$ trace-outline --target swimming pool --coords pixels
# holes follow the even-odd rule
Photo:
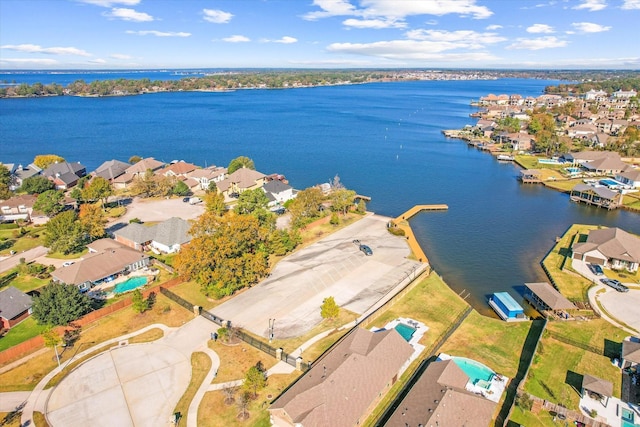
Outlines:
[[[452,357],[452,359],[469,377],[471,383],[482,388],[489,389],[492,380],[495,374],[491,369],[479,362],[463,357]]]
[[[637,426],[634,422],[635,417],[633,412],[625,408],[622,408],[622,415],[621,419],[622,423],[622,427],[637,427]]]
[[[556,165],[563,164],[557,160],[553,159],[538,159],[538,163],[543,164],[547,164]]]
[[[133,277],[123,282],[116,285],[113,292],[117,294],[123,293],[137,288],[143,286],[147,283],[147,277],[143,276]]]
[[[408,342],[410,341],[412,337],[416,330],[416,329],[403,323],[398,323],[395,327],[396,331]]]
[[[610,179],[603,179],[599,181],[601,182],[600,183],[609,187],[613,187],[622,185],[618,182]]]
[[[581,170],[580,168],[574,167],[567,167],[569,168],[564,168],[571,174],[576,174],[580,172]]]

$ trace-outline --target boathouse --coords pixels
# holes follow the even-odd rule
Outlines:
[[[605,187],[596,187],[585,184],[577,184],[571,191],[570,200],[577,202],[580,202],[608,209],[617,209],[621,203],[622,195]]]
[[[509,293],[505,292],[499,292],[492,295],[489,300],[489,304],[503,320],[510,322],[527,320],[527,318],[524,314],[524,309],[513,299]]]
[[[538,311],[546,317],[555,316],[562,318],[569,318],[568,310],[575,310],[577,307],[570,301],[548,283],[544,282],[538,283],[525,283],[527,290],[524,296],[526,300],[530,302]]]
[[[541,177],[541,171],[536,169],[529,169],[527,170],[521,170],[519,179],[524,183],[526,184],[531,183],[540,183],[542,182]]]

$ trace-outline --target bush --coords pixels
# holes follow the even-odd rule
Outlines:
[[[140,224],[143,222],[138,218],[133,218],[129,221],[130,225],[132,223],[136,223]]]
[[[399,236],[405,236],[405,232],[403,229],[396,227],[388,227],[387,229],[392,235]]]
[[[18,224],[14,223],[3,223],[1,224],[0,225],[0,230],[16,229],[19,228]]]

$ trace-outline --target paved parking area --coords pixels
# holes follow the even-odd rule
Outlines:
[[[615,291],[614,289],[607,287],[607,291],[603,294],[599,294],[598,298],[600,302],[606,310],[618,319],[636,330],[640,331],[640,290],[632,289],[624,293]]]
[[[130,219],[137,218],[144,222],[159,221],[163,221],[172,217],[179,217],[185,219],[195,219],[204,213],[204,203],[192,205],[182,201],[182,198],[164,199],[147,199],[133,198],[132,202],[126,206],[127,210],[123,216],[114,220],[113,223],[121,223],[128,224]]]
[[[324,298],[333,296],[338,305],[358,314],[362,314],[402,281],[410,277],[422,264],[406,259],[410,252],[406,241],[401,237],[391,235],[385,228],[390,218],[374,215],[370,215],[355,223],[280,261],[268,279],[212,310],[215,315],[264,337],[268,337],[269,319],[275,319],[274,335],[277,339],[299,336],[310,330],[321,321],[320,307]],[[353,242],[356,238],[373,250],[373,256],[365,256]]]

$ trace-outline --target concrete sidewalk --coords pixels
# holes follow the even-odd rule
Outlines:
[[[0,273],[7,271],[15,267],[19,264],[21,258],[24,258],[27,263],[47,254],[49,250],[43,246],[38,246],[38,247],[16,254],[0,260]]]

